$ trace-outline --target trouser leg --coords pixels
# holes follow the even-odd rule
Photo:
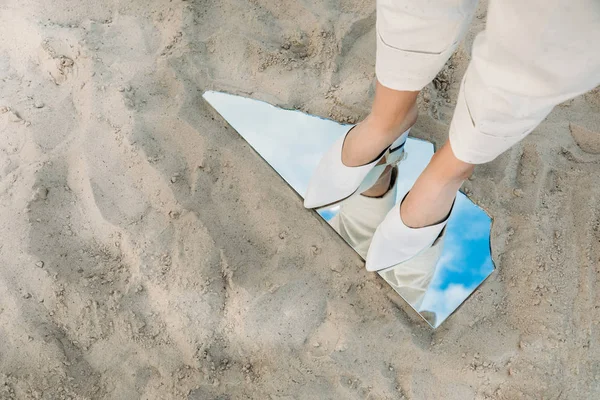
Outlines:
[[[404,91],[419,91],[434,78],[454,51],[467,30],[478,0],[377,0],[377,44],[376,75],[382,85],[395,90]]]
[[[450,130],[450,145],[456,157],[464,162],[475,164],[489,162],[529,134],[550,112],[558,104],[592,89],[600,83],[600,2],[596,0],[490,0],[486,30],[478,35],[474,43],[471,61],[463,80]]]

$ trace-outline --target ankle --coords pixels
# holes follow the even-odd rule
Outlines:
[[[459,186],[473,174],[475,165],[464,162],[455,157],[448,142],[438,151],[434,154],[430,163],[430,164],[437,173],[439,179],[450,183],[454,183]]]
[[[387,137],[397,138],[408,129],[414,125],[418,116],[418,110],[415,103],[414,105],[404,112],[399,113],[392,116],[388,115],[383,115],[372,112],[367,116],[363,122],[371,134]]]

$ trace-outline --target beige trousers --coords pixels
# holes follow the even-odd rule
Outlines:
[[[489,162],[529,134],[550,112],[558,104],[592,89],[600,83],[600,0],[489,0],[486,29],[477,36],[473,46],[470,64],[462,81],[456,107],[450,128],[450,145],[455,155],[463,161],[475,164]],[[377,48],[376,75],[381,84],[394,90],[420,90],[434,78],[454,51],[467,30],[477,4],[477,0],[377,0]]]

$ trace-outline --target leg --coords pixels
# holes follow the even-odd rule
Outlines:
[[[412,228],[417,228],[435,224],[445,219],[450,211],[457,192],[464,182],[472,173],[474,169],[474,165],[462,161],[456,158],[448,142],[440,150],[435,153],[427,167],[421,174],[404,200],[400,209],[401,218],[406,225]]]
[[[342,158],[345,165],[350,166],[362,165],[371,161],[415,122],[417,117],[416,100],[419,91],[432,80],[443,66],[455,49],[467,27],[476,4],[476,0],[438,0],[426,2],[418,0],[377,0],[377,58],[376,62],[377,84],[375,97],[370,115],[349,133],[344,146]]]
[[[434,157],[431,163],[417,181],[402,205],[401,215],[407,226],[418,227],[433,224],[447,216],[455,193],[477,164],[489,162],[529,134],[549,113],[555,105],[590,90],[600,83],[600,54],[591,44],[600,42],[600,3],[593,0],[578,1],[558,0],[551,3],[540,0],[490,0],[486,31],[477,36],[473,49],[472,60],[463,80],[450,130],[450,140]]]
[[[384,149],[394,142],[398,137],[415,123],[417,118],[416,99],[419,91],[399,91],[387,88],[377,82],[375,98],[372,107],[371,113],[348,134],[343,148],[342,157],[343,163],[348,166],[357,166],[366,164],[372,160]]]

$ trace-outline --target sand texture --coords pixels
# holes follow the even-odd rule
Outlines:
[[[374,89],[374,1],[218,0],[129,0],[2,0],[0,12],[0,399],[445,399],[600,399],[600,297],[598,286],[600,267],[600,94],[597,90],[561,105],[527,139],[491,163],[479,168],[463,189],[495,218],[492,234],[494,260],[500,268],[474,297],[436,332],[428,328],[376,274],[365,272],[362,260],[314,213],[304,209],[300,199],[200,97],[204,90],[223,90],[351,123],[367,114]],[[485,7],[482,3],[464,44],[419,100],[421,113],[413,135],[441,144],[444,140],[473,37],[485,25]]]

